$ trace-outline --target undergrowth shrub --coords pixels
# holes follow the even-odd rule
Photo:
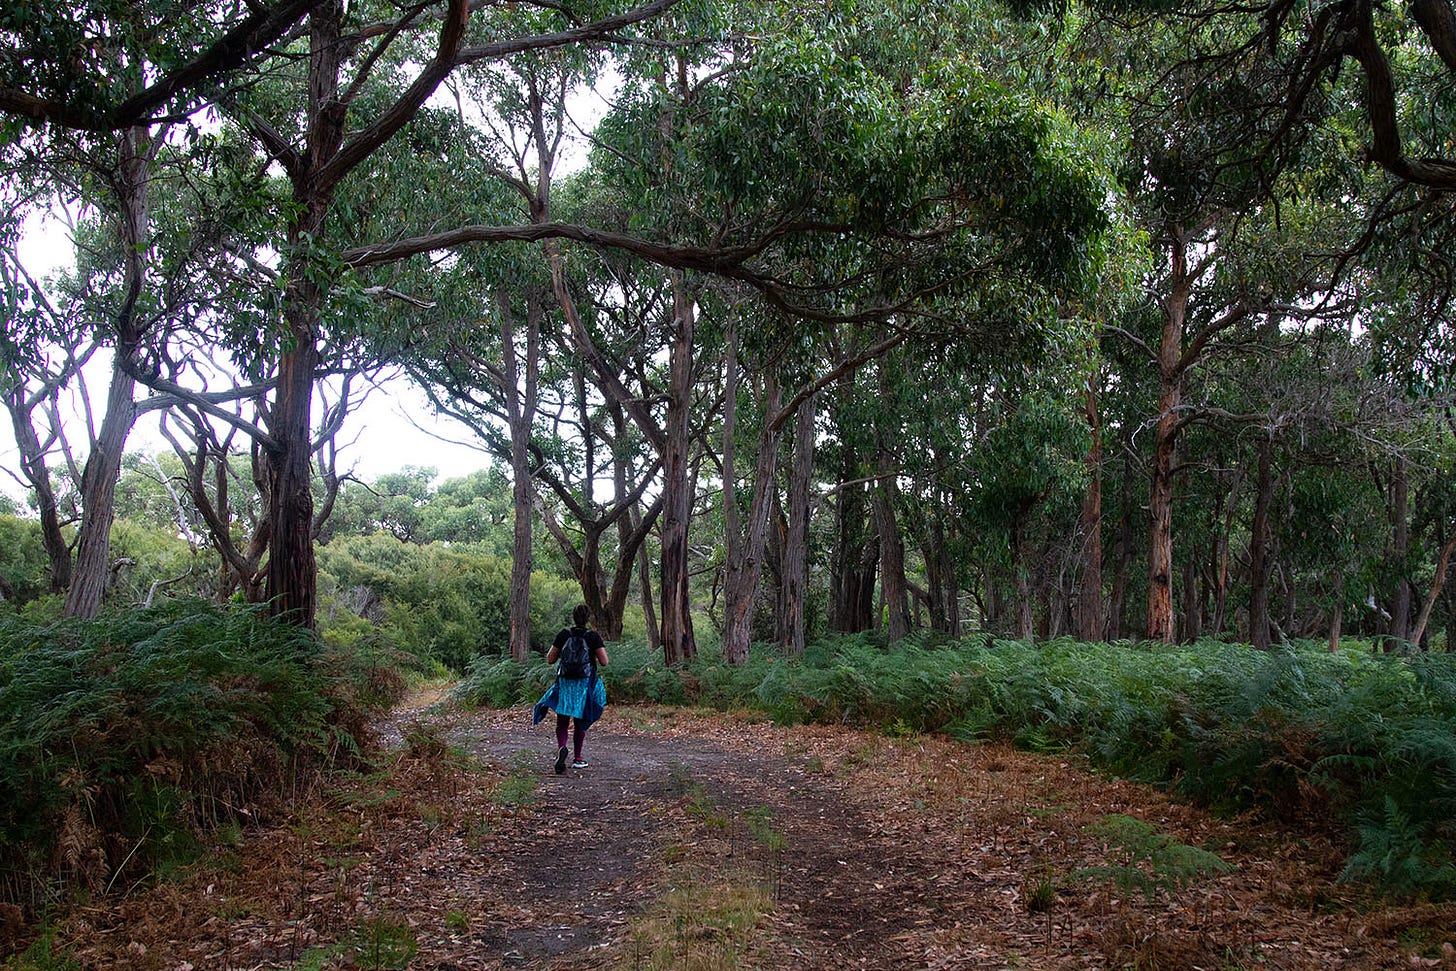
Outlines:
[[[1350,850],[1346,874],[1399,890],[1446,896],[1456,891],[1456,657],[1449,655],[1392,656],[1355,649],[1334,653],[1315,647],[1262,652],[1213,640],[1178,646],[1124,643],[1091,645],[1062,639],[1036,644],[972,636],[944,644],[912,639],[888,649],[865,635],[821,640],[795,661],[759,646],[743,666],[726,666],[713,651],[675,670],[638,642],[611,645],[612,665],[603,673],[612,702],[690,703],[723,709],[759,708],[780,723],[848,723],[893,732],[940,731],[969,742],[1000,737],[1042,751],[1078,750],[1102,768],[1172,789],[1185,798],[1228,812],[1252,808],[1346,834]],[[530,704],[549,685],[553,672],[539,661],[528,667],[493,660],[481,663],[461,686],[461,696],[491,705]]]
[[[490,554],[477,544],[421,545],[401,541],[385,533],[339,538],[319,548],[321,602],[325,605],[320,624],[326,633],[353,636],[366,622],[379,637],[406,652],[463,673],[479,655],[501,656],[509,652],[509,560]],[[571,608],[580,600],[580,589],[573,582],[538,571],[531,576],[531,624],[533,647],[544,652],[555,632],[568,622]]]
[[[272,621],[256,608],[225,608],[189,599],[84,621],[36,625],[18,619],[0,620],[0,787],[7,795],[0,803],[0,896],[28,906],[75,885],[102,892],[122,881],[183,862],[209,827],[264,817],[331,761],[357,755],[369,710],[396,702],[403,684],[385,657],[331,653],[313,633]]]

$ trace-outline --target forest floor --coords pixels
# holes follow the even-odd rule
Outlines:
[[[1171,800],[1155,789],[1090,773],[1076,758],[1031,754],[998,744],[969,746],[938,737],[897,738],[832,727],[777,727],[755,717],[667,708],[611,707],[586,742],[590,768],[555,775],[550,724],[531,727],[526,711],[461,711],[420,695],[380,726],[386,749],[399,754],[377,773],[332,782],[291,814],[238,836],[232,848],[167,881],[76,912],[56,923],[56,942],[87,968],[145,968],[175,971],[278,968],[545,969],[1389,968],[1456,967],[1456,906],[1381,902],[1337,881],[1339,852],[1321,837],[1253,819],[1221,819]],[[1136,816],[1167,839],[1111,837],[1103,825],[1108,816]],[[1212,852],[1232,867],[1220,875],[1204,867],[1190,846]],[[1158,862],[1135,866],[1139,848]]]

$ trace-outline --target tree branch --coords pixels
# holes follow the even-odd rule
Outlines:
[[[563,31],[504,40],[461,49],[456,58],[457,65],[464,65],[487,59],[493,59],[527,51],[541,50],[595,40],[612,40],[611,35],[618,30],[654,18],[674,6],[679,0],[656,0],[627,12]]]
[[[130,98],[110,108],[98,110],[77,107],[73,104],[42,98],[14,89],[0,89],[0,112],[19,115],[38,123],[52,123],[70,129],[97,132],[112,131],[155,120],[152,115],[160,107],[187,90],[244,65],[277,40],[317,6],[319,0],[283,0],[275,6],[258,8],[196,57]]]
[[[454,58],[464,37],[470,10],[467,0],[449,0],[450,5],[442,26],[436,54],[394,104],[364,129],[348,140],[315,175],[316,185],[327,188],[336,185],[354,168],[370,156],[413,118],[422,104],[431,96],[454,67]]]

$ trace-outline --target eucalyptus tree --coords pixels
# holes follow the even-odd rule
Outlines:
[[[199,410],[181,403],[174,409],[181,420],[173,423],[165,413],[159,423],[159,431],[171,446],[181,469],[178,478],[190,504],[220,558],[216,592],[219,600],[228,599],[240,590],[248,603],[260,603],[264,595],[262,565],[268,542],[258,446],[251,442],[248,454],[239,455],[235,449],[240,431],[239,425],[214,426]],[[246,477],[239,468],[248,469]]]
[[[76,269],[61,283],[70,312],[90,328],[97,341],[113,346],[111,378],[99,427],[90,426],[90,440],[81,481],[82,512],[75,566],[67,597],[67,612],[88,617],[98,609],[110,567],[108,553],[115,485],[128,433],[141,411],[167,406],[166,397],[135,401],[137,380],[168,369],[167,337],[199,311],[191,285],[198,255],[194,240],[210,236],[206,220],[186,211],[187,203],[169,207],[164,197],[186,184],[177,174],[196,160],[180,136],[197,134],[186,120],[199,104],[199,90],[253,56],[247,47],[274,41],[305,9],[299,3],[256,12],[235,22],[236,12],[219,5],[201,5],[158,23],[133,5],[76,4],[71,17],[8,17],[5,28],[20,53],[7,61],[0,83],[0,106],[20,116],[7,119],[9,144],[29,154],[31,172],[49,181],[51,201],[78,206],[86,215]],[[170,233],[159,236],[153,226],[163,208]],[[198,45],[198,35],[216,42]]]
[[[76,562],[65,605],[69,614],[90,616],[99,608],[110,568],[109,545],[116,481],[128,437],[139,416],[178,404],[168,380],[197,365],[197,331],[204,318],[225,313],[230,306],[227,288],[212,285],[210,268],[230,206],[220,202],[198,177],[208,161],[208,149],[196,140],[172,142],[142,126],[133,128],[119,151],[72,139],[73,162],[65,165],[39,155],[52,180],[53,199],[79,207],[83,213],[72,232],[75,263],[43,287],[31,285],[37,304],[52,323],[39,331],[49,343],[44,350],[60,362],[49,377],[38,378],[41,387],[67,384],[82,418],[67,431],[51,413],[52,434],[70,464],[85,465],[78,479],[82,514],[76,541]],[[80,363],[102,345],[111,347],[109,383],[102,403],[92,402]],[[200,394],[197,400],[209,407],[248,396],[252,390],[240,387],[229,392]],[[28,451],[41,447],[33,425],[16,433]],[[138,387],[164,387],[138,399]],[[87,449],[77,458],[72,450],[79,443]],[[86,442],[78,443],[77,426],[84,430]]]
[[[61,527],[72,517],[63,508],[53,477],[52,460],[59,449],[62,455],[62,475],[69,473],[60,405],[61,393],[100,348],[100,340],[77,326],[72,316],[53,305],[43,285],[28,272],[12,241],[0,253],[0,287],[3,291],[5,326],[0,336],[0,365],[5,375],[0,380],[0,398],[8,413],[19,460],[18,482],[30,493],[48,563],[49,587],[52,593],[65,593],[72,578],[72,549]]]
[[[1067,263],[1100,221],[1101,194],[1071,153],[1058,153],[1060,133],[1052,117],[1001,92],[966,60],[935,66],[923,78],[878,73],[819,30],[832,27],[853,38],[852,25],[799,10],[790,18],[791,30],[747,48],[739,36],[720,44],[688,45],[669,35],[634,61],[618,107],[597,130],[593,171],[622,218],[616,225],[552,222],[471,225],[343,251],[343,262],[357,269],[462,244],[552,240],[615,249],[665,267],[673,312],[664,319],[668,339],[666,403],[661,420],[627,391],[588,333],[567,314],[569,332],[608,397],[619,404],[663,458],[662,578],[664,650],[671,659],[692,654],[693,644],[687,594],[687,532],[692,494],[690,421],[699,294],[707,276],[746,286],[780,314],[823,322],[915,320],[910,311],[930,299],[985,284],[993,274],[1012,268],[1042,282],[1068,282]]]
[[[146,167],[150,153],[167,144],[155,124],[189,116],[203,104],[212,104],[257,141],[259,169],[277,163],[290,190],[278,206],[274,299],[255,338],[279,350],[266,378],[262,423],[249,431],[263,446],[269,529],[267,595],[274,610],[304,624],[313,624],[315,575],[312,546],[315,517],[310,475],[315,446],[311,417],[325,308],[340,276],[329,242],[329,217],[345,180],[405,126],[448,74],[462,63],[483,62],[511,52],[579,43],[608,36],[669,6],[668,0],[582,24],[560,10],[549,29],[495,34],[498,23],[478,23],[479,43],[469,36],[470,6],[462,0],[450,3],[437,20],[423,11],[298,0],[245,11],[223,4],[190,5],[165,16],[129,4],[81,3],[70,17],[17,15],[4,25],[20,56],[6,60],[0,83],[0,106],[12,119],[8,134],[21,135],[17,119],[77,133],[101,145],[120,132],[117,170],[125,236],[121,341],[124,358],[138,342],[130,317],[145,280]],[[91,484],[111,481],[101,461],[120,449],[93,450]],[[400,50],[422,29],[434,37],[433,49]],[[121,418],[128,418],[126,372],[113,393]],[[72,596],[92,601],[91,585],[72,584]],[[103,428],[105,444],[116,442],[120,421]],[[371,80],[387,73],[395,94],[389,95]],[[95,558],[84,536],[78,560]],[[167,393],[186,397],[185,387],[166,386]],[[207,395],[194,393],[188,398],[201,408]]]
[[[400,51],[417,30],[433,26],[417,8],[396,15],[361,4],[345,9],[342,3],[311,4],[307,32],[262,83],[228,92],[219,105],[238,126],[251,133],[268,159],[278,162],[290,187],[290,200],[281,211],[279,289],[276,310],[281,340],[271,400],[264,409],[271,535],[267,593],[274,610],[310,625],[314,614],[313,519],[309,480],[309,423],[323,310],[346,265],[389,263],[411,251],[351,240],[369,254],[368,260],[336,258],[328,221],[345,180],[410,122],[445,77],[460,65],[487,62],[507,55],[605,39],[672,6],[669,0],[579,23],[568,11],[556,10],[542,30],[520,30],[507,13],[475,17],[479,41],[470,35],[472,9],[462,0],[448,4],[431,48]],[[397,82],[396,95],[384,95],[371,79],[387,73]],[[292,96],[278,90],[291,84]]]
[[[1259,120],[1249,131],[1253,151],[1275,154],[1301,139],[1308,119],[1325,114],[1330,105],[1349,101],[1357,108],[1357,123],[1346,131],[1365,142],[1358,152],[1401,182],[1443,193],[1456,188],[1456,159],[1452,155],[1453,82],[1456,78],[1456,12],[1450,0],[1414,0],[1390,6],[1361,0],[1310,2],[1272,0],[1251,4],[1232,4],[1217,0],[1203,0],[1173,7],[1155,2],[1106,4],[1122,22],[1135,17],[1140,28],[1157,21],[1173,24],[1222,22],[1218,44],[1198,53],[1199,60],[1223,65],[1253,65],[1276,82],[1257,105]]]
[[[7,12],[0,33],[11,54],[0,63],[0,112],[4,113],[3,137],[8,144],[24,146],[46,160],[78,159],[103,189],[97,195],[83,189],[86,200],[112,216],[119,272],[115,299],[104,312],[116,358],[105,417],[88,456],[83,489],[85,508],[67,610],[82,615],[95,612],[106,573],[112,489],[134,413],[135,372],[146,370],[148,306],[159,302],[149,290],[148,267],[154,244],[149,223],[155,160],[168,144],[168,131],[183,124],[232,72],[271,56],[270,50],[313,6],[304,0],[245,8],[223,3],[175,5],[164,11],[127,3],[81,0],[60,7],[20,6]]]
[[[437,486],[430,501],[425,506],[424,530],[427,541],[476,544],[487,549],[494,548],[496,555],[505,556],[508,549],[507,535],[513,528],[512,485],[502,471],[492,466],[462,477],[446,479]]]
[[[874,529],[868,504],[870,487],[876,477],[867,466],[871,457],[874,398],[856,384],[852,376],[847,376],[828,390],[823,406],[825,430],[824,440],[819,448],[828,481],[832,483],[819,498],[818,504],[833,500],[834,538],[830,546],[828,627],[835,631],[850,633],[871,630],[876,621],[875,598],[880,556],[878,535]]]
[[[484,316],[485,327],[459,328],[450,320],[438,332],[444,339],[437,350],[413,354],[411,369],[419,379],[435,386],[429,392],[438,411],[452,415],[470,427],[492,453],[509,464],[513,486],[513,541],[510,607],[511,654],[519,661],[528,660],[530,647],[529,579],[533,568],[533,520],[535,513],[535,425],[541,394],[543,332],[549,307],[544,272],[531,272],[529,257],[519,252],[508,254],[501,248],[487,255],[464,253],[454,271],[471,276],[463,310],[467,318]],[[480,262],[496,263],[494,268],[481,270]],[[516,268],[508,270],[499,264],[508,260]],[[447,307],[459,308],[453,300]]]
[[[96,335],[96,342],[114,347],[111,379],[99,429],[93,426],[80,487],[83,513],[78,532],[74,567],[67,566],[67,613],[92,617],[99,607],[110,564],[108,553],[114,491],[126,438],[135,420],[135,370],[146,355],[151,333],[165,314],[153,314],[142,294],[147,287],[147,266],[151,253],[149,200],[156,152],[161,143],[149,125],[130,126],[114,144],[94,144],[63,132],[57,153],[72,156],[71,164],[32,163],[32,173],[37,168],[71,185],[71,197],[89,208],[88,241],[94,248],[78,274],[73,275],[72,302],[81,321]],[[21,386],[11,408],[12,424],[17,427],[17,441],[32,470],[30,477],[40,505],[50,506],[48,474],[40,460],[43,450],[31,420],[35,405],[49,397],[47,390],[76,378],[80,368],[63,362],[51,377],[42,379],[37,396],[27,395]],[[106,276],[117,270],[101,287],[92,286],[86,275]],[[61,338],[61,346],[78,347],[77,340]],[[55,549],[54,532],[47,529],[47,543]],[[33,299],[44,300],[43,292],[35,287]],[[53,573],[61,561],[53,550]]]
[[[1039,368],[1033,372],[993,374],[976,389],[982,399],[975,416],[979,439],[975,448],[959,460],[966,486],[965,509],[969,521],[962,530],[980,538],[988,565],[984,581],[986,603],[999,605],[990,618],[998,629],[1025,640],[1037,633],[1054,636],[1071,608],[1065,587],[1051,578],[1065,573],[1065,565],[1075,561],[1075,524],[1084,481],[1088,432],[1080,417],[1077,398],[1060,392],[1062,387],[1076,387],[1054,368]],[[1003,605],[1008,599],[995,588],[1009,579],[1010,616]],[[1036,621],[1037,601],[1043,604],[1041,624]]]
[[[512,249],[527,264],[517,269],[514,286],[497,276],[500,364],[477,367],[473,379],[451,361],[442,362],[451,398],[471,401],[478,412],[502,420],[508,433],[501,452],[508,456],[515,485],[516,536],[512,584],[513,652],[520,654],[529,648],[529,586],[533,519],[539,511],[574,571],[595,624],[610,638],[620,637],[623,610],[635,557],[655,515],[623,532],[614,582],[608,591],[601,559],[603,534],[637,504],[652,475],[629,475],[630,454],[613,448],[610,469],[617,496],[605,509],[596,500],[597,441],[605,433],[597,417],[600,377],[589,375],[576,345],[590,346],[576,289],[568,281],[567,261],[555,240],[541,242],[536,262],[523,246]],[[460,80],[475,93],[486,138],[486,176],[498,182],[514,204],[516,222],[545,225],[558,217],[562,157],[577,147],[568,103],[592,84],[600,60],[576,49],[521,56],[507,61],[502,70]],[[580,549],[536,492],[536,480],[545,483],[583,531]],[[547,391],[557,402],[549,422],[558,434],[537,427],[544,370],[556,385]],[[515,324],[508,289],[524,306],[520,327]],[[622,445],[621,405],[612,398],[617,418],[617,440]],[[573,428],[565,441],[559,433],[564,421]],[[576,418],[564,419],[570,401]],[[619,282],[614,297],[627,297]],[[492,437],[476,420],[471,424]]]
[[[1075,628],[1077,636],[1084,641],[1098,641],[1107,636],[1109,609],[1104,585],[1104,524],[1105,486],[1109,456],[1120,450],[1107,441],[1108,432],[1116,434],[1118,429],[1105,413],[1108,396],[1121,397],[1119,390],[1108,386],[1115,380],[1114,365],[1107,360],[1109,342],[1118,342],[1105,325],[1135,317],[1145,295],[1141,283],[1151,275],[1152,267],[1147,235],[1141,232],[1121,206],[1114,216],[1100,281],[1086,299],[1069,301],[1062,314],[1070,324],[1063,338],[1062,353],[1055,359],[1070,381],[1080,385],[1080,412],[1087,431],[1087,450],[1084,457],[1086,481],[1076,532],[1080,564],[1076,595]],[[1081,340],[1080,347],[1067,342]]]
[[[410,286],[431,298],[410,313],[420,334],[407,348],[407,366],[440,411],[464,422],[488,452],[509,466],[514,487],[515,549],[512,560],[512,651],[523,661],[529,648],[529,594],[535,517],[540,514],[577,576],[596,625],[609,637],[620,636],[622,614],[636,549],[650,522],[628,544],[609,594],[601,562],[603,536],[641,496],[651,475],[626,475],[632,457],[624,452],[606,473],[637,483],[600,515],[596,492],[599,442],[606,433],[596,413],[602,398],[567,332],[582,328],[581,315],[597,315],[591,281],[583,289],[568,282],[567,260],[549,243],[462,248],[444,267],[413,270]],[[491,219],[528,226],[553,220],[559,207],[561,157],[572,149],[573,124],[567,113],[568,102],[590,78],[594,61],[577,52],[548,52],[509,58],[498,72],[463,72],[453,86],[463,110],[453,126],[453,143],[447,157],[429,160],[434,203],[457,221]],[[572,515],[583,536],[579,548],[542,494],[543,484]],[[409,190],[397,185],[400,209],[410,209]],[[619,275],[616,295],[629,295]]]
[[[1247,494],[1247,545],[1241,560],[1247,564],[1246,638],[1257,648],[1267,648],[1277,628],[1284,639],[1295,634],[1292,626],[1299,592],[1295,577],[1296,559],[1287,555],[1288,523],[1293,517],[1290,482],[1296,470],[1320,456],[1314,443],[1336,445],[1358,418],[1350,408],[1357,372],[1341,368],[1350,358],[1338,352],[1343,321],[1320,322],[1321,335],[1282,330],[1286,322],[1276,315],[1262,320],[1246,338],[1252,350],[1241,358],[1212,361],[1201,376],[1196,424],[1189,426],[1185,470],[1209,479],[1205,486],[1189,485],[1190,497],[1209,496],[1210,517],[1189,516],[1182,621],[1183,637],[1192,640],[1202,631],[1202,609],[1195,592],[1199,562],[1192,548],[1217,551],[1224,558],[1219,568],[1226,571],[1230,524],[1223,511],[1235,512],[1240,495]],[[1286,609],[1285,624],[1279,625],[1272,609],[1275,576],[1280,577]],[[1324,568],[1334,574],[1335,586],[1342,587],[1344,566],[1333,559]],[[1220,598],[1227,594],[1226,576],[1217,593]],[[1221,492],[1231,484],[1228,497],[1208,495]],[[1206,434],[1194,434],[1194,427],[1206,427]],[[1222,473],[1232,466],[1232,479]]]
[[[1312,3],[1273,1],[1249,5],[1208,1],[1172,6],[1159,3],[1091,4],[1112,28],[1098,43],[1112,48],[1120,37],[1136,37],[1141,48],[1122,60],[1138,75],[1154,79],[1141,101],[1179,105],[1167,127],[1167,140],[1145,135],[1138,142],[1163,149],[1162,178],[1204,170],[1203,179],[1259,197],[1276,188],[1280,173],[1316,164],[1323,172],[1314,191],[1327,199],[1343,198],[1368,217],[1373,235],[1381,223],[1421,210],[1432,216],[1417,239],[1416,251],[1439,254],[1439,247],[1426,244],[1450,226],[1448,195],[1456,185],[1456,168],[1450,155],[1456,57],[1456,20],[1450,0],[1420,0],[1388,7],[1359,0]],[[1192,340],[1161,362],[1164,395],[1159,412],[1168,421],[1155,435],[1161,447],[1153,466],[1153,510],[1169,509],[1169,440],[1176,440],[1179,378],[1204,326],[1194,324]],[[1180,260],[1174,248],[1165,305],[1169,325],[1187,306],[1179,279],[1198,285],[1191,275],[1209,242],[1187,231],[1226,211],[1234,214],[1243,207],[1235,199],[1214,197],[1214,207],[1195,207],[1174,226],[1197,244],[1192,256]],[[1148,624],[1151,636],[1171,636],[1170,553],[1159,518],[1152,528]],[[1122,75],[1114,68],[1097,77],[1097,94],[1115,93]],[[1397,596],[1395,626],[1404,627],[1408,589]],[[1162,37],[1197,39],[1179,47],[1160,48]],[[1345,245],[1355,252],[1369,245],[1355,235]],[[1151,66],[1136,55],[1160,50]]]
[[[1365,194],[1368,229],[1361,241],[1364,247],[1349,258],[1364,285],[1361,323],[1366,329],[1369,381],[1392,420],[1383,436],[1371,439],[1370,473],[1385,502],[1388,527],[1386,567],[1374,581],[1376,597],[1390,620],[1383,631],[1399,642],[1410,640],[1417,596],[1417,574],[1427,569],[1413,525],[1419,517],[1443,532],[1442,512],[1433,521],[1419,508],[1429,499],[1441,507],[1438,472],[1449,460],[1452,376],[1456,371],[1456,344],[1452,338],[1453,295],[1456,282],[1456,220],[1451,219],[1451,193],[1437,194],[1401,185],[1378,195],[1379,183]]]
[[[1179,477],[1178,440],[1199,414],[1198,403],[1187,399],[1199,368],[1224,347],[1237,347],[1261,318],[1278,307],[1291,316],[1307,314],[1333,284],[1332,261],[1320,265],[1306,255],[1343,247],[1327,235],[1286,240],[1278,253],[1258,244],[1262,226],[1278,225],[1286,209],[1307,189],[1290,175],[1326,153],[1329,146],[1317,138],[1323,113],[1308,103],[1299,114],[1282,115],[1269,109],[1284,93],[1280,62],[1254,49],[1240,49],[1238,57],[1224,55],[1224,44],[1241,29],[1238,12],[1221,10],[1215,15],[1167,25],[1143,22],[1144,32],[1129,36],[1119,14],[1081,26],[1077,44],[1101,49],[1105,59],[1092,60],[1093,71],[1080,74],[1074,86],[1089,115],[1127,130],[1122,171],[1128,210],[1163,265],[1147,273],[1145,285],[1156,311],[1132,315],[1107,329],[1137,347],[1156,377],[1157,399],[1147,424],[1150,438],[1147,562],[1146,635],[1167,641],[1177,637],[1174,604],[1175,484]]]
[[[542,454],[555,461],[543,462],[537,474],[550,493],[540,512],[580,584],[595,625],[610,639],[620,636],[624,611],[636,570],[651,634],[656,623],[644,547],[659,518],[666,495],[657,485],[663,459],[639,421],[630,419],[622,400],[581,352],[581,331],[588,334],[593,359],[608,364],[637,401],[654,402],[665,399],[661,370],[656,359],[663,346],[654,326],[671,313],[666,276],[656,268],[614,253],[551,255],[558,304],[568,315],[569,327],[557,335],[555,364],[566,392]],[[710,402],[694,409],[697,427],[705,425],[715,409]]]
[[[698,136],[700,167],[691,174],[689,216],[725,211],[734,230],[756,214],[769,214],[783,226],[784,243],[769,250],[784,263],[747,282],[765,296],[768,312],[800,322],[776,326],[771,315],[755,337],[761,430],[742,536],[738,537],[736,504],[725,505],[731,541],[725,652],[732,660],[745,656],[779,436],[800,407],[844,377],[908,339],[979,342],[1005,338],[1039,303],[1038,285],[1073,287],[1097,248],[1088,242],[1101,222],[1092,178],[1065,144],[1053,118],[1031,101],[1006,95],[966,61],[954,59],[905,76],[903,61],[886,70],[879,51],[860,51],[853,29],[836,36],[833,20],[808,36],[790,32],[774,43],[762,43],[743,66],[697,96],[708,113]],[[876,465],[876,520],[890,583],[902,576],[890,447],[881,447]],[[725,429],[725,501],[737,495],[732,428]],[[864,342],[851,345],[833,327],[858,322],[869,324]],[[893,611],[892,637],[908,633],[908,609]],[[726,328],[730,376],[736,372],[736,328]],[[837,343],[838,349],[807,368],[797,362]],[[998,316],[984,307],[1024,308]],[[778,370],[787,356],[798,372]],[[736,406],[737,394],[728,394],[724,408]],[[1033,247],[1025,227],[1037,224]],[[820,227],[838,228],[837,239]]]
[[[352,480],[341,491],[334,515],[330,517],[327,526],[329,540],[341,535],[369,535],[377,532],[388,534],[403,543],[424,543],[428,534],[426,509],[436,499],[433,484],[436,473],[432,467],[405,465],[397,471],[381,475],[369,483]]]
[[[813,328],[773,318],[750,330],[751,339],[741,345],[738,314],[729,310],[724,339],[724,394],[720,472],[723,480],[724,556],[724,659],[733,664],[747,660],[761,580],[772,507],[777,496],[778,469],[786,431],[793,425],[793,451],[790,464],[790,519],[786,526],[781,597],[786,613],[783,632],[790,654],[803,653],[810,478],[813,455],[814,411],[818,395],[868,363],[882,357],[906,339],[906,332],[892,327],[881,333],[841,326]],[[753,434],[745,438],[755,444],[746,508],[741,508],[737,453],[739,433],[740,371],[744,363],[750,364]]]

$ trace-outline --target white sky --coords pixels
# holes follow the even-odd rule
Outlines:
[[[434,467],[439,472],[436,482],[467,475],[492,463],[487,454],[466,444],[469,432],[450,418],[437,418],[424,396],[404,379],[396,379],[376,389],[359,409],[347,418],[339,439],[339,472],[352,469],[356,476],[368,482],[407,466]],[[27,494],[11,473],[18,473],[19,463],[12,430],[7,419],[0,435],[0,492],[24,503]],[[159,435],[157,415],[146,415],[137,423],[128,441],[127,452],[170,453],[170,445]],[[84,442],[73,443],[80,456],[85,450]],[[61,467],[58,455],[52,468]]]
[[[424,396],[404,379],[393,379],[371,393],[361,408],[349,415],[340,436],[339,472],[351,469],[366,482],[408,466],[434,466],[438,472],[437,482],[469,474],[491,464],[487,454],[468,444],[472,435],[455,420],[436,416]],[[17,249],[22,262],[36,279],[40,279],[71,259],[69,226],[53,216],[38,214],[28,219]],[[570,112],[584,129],[592,129],[609,107],[610,94],[620,86],[621,78],[609,69],[597,81],[597,90],[573,93]],[[11,473],[18,472],[18,455],[8,420],[0,434],[0,492],[24,501],[25,491]],[[157,432],[157,416],[148,415],[137,424],[128,440],[128,451],[167,452],[171,447]],[[563,175],[585,164],[585,143],[569,134],[557,167]],[[87,376],[93,398],[104,397],[108,358],[96,363]],[[454,105],[444,87],[435,96],[436,102]],[[72,446],[84,454],[84,442],[78,439]]]
[[[491,464],[487,455],[466,443],[471,439],[468,431],[452,419],[437,417],[423,394],[403,378],[392,379],[370,393],[361,407],[347,418],[340,436],[339,472],[349,469],[367,482],[410,465],[435,467],[439,474],[436,481],[467,475]],[[68,230],[58,219],[31,219],[18,245],[19,256],[29,272],[39,280],[69,259]],[[10,422],[6,420],[0,433],[0,492],[24,503],[26,492],[12,473],[19,473],[19,459]],[[146,415],[139,421],[128,440],[128,451],[169,453],[170,445],[159,435],[157,415]],[[93,398],[104,396],[110,360],[104,353],[88,370],[87,379]],[[86,451],[83,432],[71,443],[80,458]],[[52,468],[62,467],[58,456]]]

